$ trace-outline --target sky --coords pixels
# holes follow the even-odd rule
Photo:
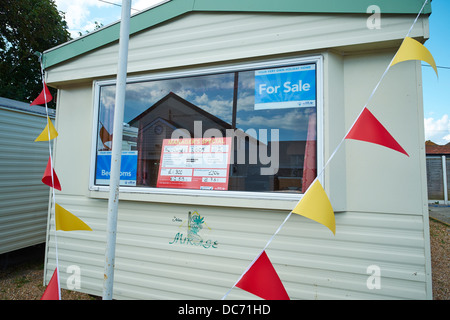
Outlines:
[[[425,139],[440,144],[445,144],[450,142],[450,48],[450,19],[447,18],[450,13],[450,0],[432,0],[432,13],[429,20],[430,28],[430,36],[425,45],[432,54],[437,65],[444,68],[438,68],[439,78],[437,78],[433,68],[426,66],[422,67],[424,109],[425,127]]]
[[[424,62],[422,67],[423,87],[423,95],[425,134],[425,139],[430,140],[438,144],[445,144],[450,142],[450,26],[450,20],[448,16],[450,12],[450,0],[432,0],[432,13],[429,20],[430,26],[430,37],[425,44],[433,56],[438,67],[439,77],[438,79],[433,69]],[[94,30],[96,22],[105,26],[120,19],[121,13],[121,0],[54,0],[59,10],[63,12],[73,38]],[[164,0],[132,0],[132,14],[162,2]]]
[[[58,10],[65,13],[65,19],[68,25],[72,38],[79,37],[79,32],[84,34],[88,31],[94,30],[96,22],[105,26],[116,21],[120,20],[121,14],[121,0],[54,0],[57,6]],[[131,14],[133,14],[162,2],[165,2],[162,0],[132,0],[132,7]]]

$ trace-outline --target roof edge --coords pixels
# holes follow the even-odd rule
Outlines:
[[[307,13],[367,13],[369,7],[376,4],[380,9],[382,14],[417,14],[425,2],[424,0],[377,0],[376,2],[372,0],[360,0],[356,1],[352,0],[313,0],[281,0],[277,1],[269,0],[229,0],[225,1],[203,0],[194,0],[193,11],[230,11],[253,12],[284,12]],[[422,13],[427,14],[431,13],[431,0],[429,0]]]
[[[119,40],[120,30],[120,20],[86,35],[72,40],[45,51],[43,55],[43,64],[45,69],[95,49]],[[130,35],[176,17],[192,10],[193,0],[173,0],[163,3],[155,7],[150,8],[142,12],[133,15],[130,19]]]
[[[276,1],[270,0],[226,0],[170,0],[133,15],[130,20],[130,35],[152,27],[169,20],[190,12],[249,12],[294,13],[362,13],[367,14],[367,8],[373,4],[373,0],[342,0],[338,1],[332,0],[280,0]],[[120,30],[120,20],[86,35],[45,51],[43,57],[43,64],[45,69],[119,40]],[[424,3],[424,0],[407,0],[401,1],[377,0],[382,14],[417,14]],[[423,14],[431,14],[431,0],[424,8]]]

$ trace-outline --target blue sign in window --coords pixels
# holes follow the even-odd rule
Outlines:
[[[309,64],[307,65],[293,66],[255,71],[255,110],[274,109],[309,107],[316,107],[316,71],[315,64]]]
[[[138,151],[123,151],[121,158],[120,181],[120,185],[127,186],[136,186],[137,162],[138,155]],[[110,178],[111,156],[111,151],[98,151],[97,157],[96,176],[96,184],[103,185],[109,185]]]

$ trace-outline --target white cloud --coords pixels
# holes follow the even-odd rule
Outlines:
[[[92,11],[101,8],[105,8],[109,4],[96,0],[56,0],[55,2],[59,11],[65,12],[65,19],[67,23],[69,31],[73,37],[79,36],[78,32],[84,33],[88,30],[92,30],[94,26],[95,28],[94,21],[102,23],[103,18],[100,16],[93,16]]]
[[[232,100],[226,100],[221,97],[217,96],[216,99],[210,99],[206,93],[202,93],[204,94],[200,96],[196,96],[194,101],[197,106],[219,118],[227,122],[231,122],[232,110],[231,112],[232,106]]]
[[[435,119],[431,117],[424,119],[425,131],[425,140],[430,140],[436,143],[441,144],[445,144],[450,142],[450,119],[448,114],[444,114],[440,119]]]
[[[80,32],[84,34],[87,31],[91,31],[95,29],[95,21],[104,25],[106,25],[119,20],[121,12],[120,7],[123,1],[119,0],[107,0],[108,3],[97,0],[55,0],[56,5],[59,10],[65,13],[65,19],[68,25],[68,28],[73,38],[78,37]],[[135,10],[143,10],[149,7],[153,6],[162,2],[161,0],[136,0],[132,2],[132,14],[138,12]],[[115,15],[111,15],[112,11],[106,9],[114,9]]]
[[[238,123],[242,123],[246,125],[246,127],[257,128],[262,127],[281,128],[285,130],[297,130],[300,128],[307,128],[309,116],[302,113],[298,113],[296,109],[291,110],[287,109],[288,111],[280,115],[275,116],[271,117],[263,116],[251,116],[246,119],[238,119]]]

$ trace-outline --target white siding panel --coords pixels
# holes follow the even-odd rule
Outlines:
[[[0,108],[0,254],[45,242],[49,196],[49,188],[41,182],[42,177],[48,160],[49,153],[48,142],[33,142],[46,125],[45,117],[25,112],[21,112],[5,108]]]
[[[403,39],[414,18],[410,16],[383,16],[383,27],[378,30],[371,30],[366,27],[367,15],[301,14],[243,14],[191,13],[130,37],[128,63],[129,73],[230,60],[254,58],[263,56],[362,44],[366,43],[369,37],[373,43],[384,41]],[[113,76],[117,71],[118,43],[95,50],[87,55],[76,58],[69,62],[50,68],[48,83]],[[410,36],[423,37],[425,32],[421,17]]]
[[[374,100],[384,120],[393,121],[403,114],[408,114],[408,121],[401,127],[387,123],[401,143],[406,142],[411,158],[360,144],[365,162],[355,157],[356,143],[346,146],[337,167],[329,166],[335,172],[347,169],[342,175],[332,174],[326,178],[325,189],[333,191],[331,199],[344,198],[336,215],[337,232],[335,236],[326,227],[298,215],[292,216],[268,248],[267,253],[292,299],[424,299],[431,298],[427,217],[421,190],[421,142],[416,131],[422,111],[417,87],[420,80],[411,64],[405,63],[390,71]],[[129,72],[145,74],[171,68],[195,68],[196,64],[214,63],[224,65],[234,59],[262,58],[266,56],[280,54],[277,58],[319,50],[329,65],[325,75],[325,154],[330,154],[368,97],[394,52],[394,47],[385,52],[366,53],[374,46],[366,44],[364,54],[343,55],[335,60],[327,60],[327,50],[334,47],[337,56],[349,46],[384,40],[383,45],[390,46],[404,37],[414,18],[410,16],[383,16],[381,30],[366,29],[366,15],[304,15],[195,13],[189,14],[133,36],[130,41]],[[219,299],[225,294],[260,251],[287,215],[287,210],[263,210],[277,205],[264,206],[264,201],[247,199],[227,205],[222,198],[219,206],[214,206],[214,198],[187,196],[182,199],[172,196],[179,204],[170,203],[170,195],[144,194],[134,195],[126,194],[119,203],[114,299]],[[63,192],[56,192],[57,202],[91,226],[93,231],[57,232],[61,286],[66,287],[70,274],[66,272],[67,266],[78,265],[81,271],[81,291],[98,295],[102,294],[106,228],[107,200],[98,192],[89,192],[88,185],[92,123],[92,82],[66,85],[62,82],[113,76],[117,66],[117,45],[111,45],[52,68],[48,74],[48,82],[59,86],[58,123],[61,127],[56,150],[56,168],[64,186]],[[205,218],[206,228],[198,232],[203,238],[218,242],[217,249],[177,243],[170,244],[178,233],[187,234],[186,220],[189,211],[196,211]],[[51,214],[45,280],[49,281],[55,266],[54,218]],[[367,288],[367,266],[378,265],[381,273],[381,288],[371,290]],[[228,299],[253,299],[257,297],[235,287]],[[421,37],[427,32],[419,20],[411,35]],[[387,186],[385,176],[398,177]],[[399,79],[407,79],[399,89]],[[403,98],[396,94],[403,91]],[[388,117],[393,111],[397,116]]]
[[[219,299],[224,295],[263,247],[284,219],[288,212],[210,207],[197,207],[139,202],[122,201],[119,208],[114,295],[114,299]],[[424,287],[426,281],[422,217],[402,214],[346,212],[336,214],[337,229],[336,237],[325,227],[301,216],[292,215],[286,224],[267,249],[267,253],[292,299],[426,299]],[[61,281],[64,288],[69,275],[65,271],[69,265],[79,265],[81,272],[81,291],[101,295],[102,290],[107,200],[89,199],[83,197],[58,195],[57,202],[91,226],[92,231],[57,232]],[[178,243],[170,244],[178,232],[186,234],[187,228],[179,222],[171,221],[176,217],[186,221],[188,211],[197,210],[210,230],[204,229],[198,233],[204,238],[217,241],[217,248],[205,248]],[[371,265],[378,265],[381,271],[381,288],[377,290],[368,290],[366,283],[370,275],[366,269]],[[47,282],[54,270],[55,262],[54,232],[50,231],[51,241],[48,249]],[[254,299],[254,296],[238,288],[233,288],[228,299]],[[50,228],[54,230],[53,217]]]

